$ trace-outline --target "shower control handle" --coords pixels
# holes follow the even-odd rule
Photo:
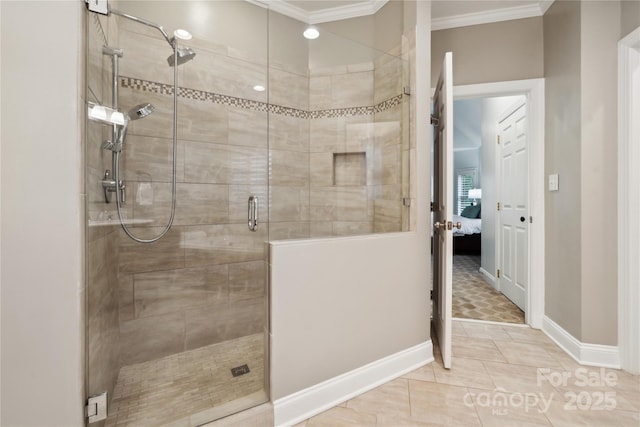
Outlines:
[[[119,189],[121,197],[120,198],[121,203],[124,204],[126,201],[126,192],[125,190],[126,186],[123,180],[120,180],[118,184]]]
[[[248,227],[250,231],[255,232],[258,227],[258,206],[259,202],[257,196],[251,195],[248,200]]]
[[[117,188],[120,192],[120,201],[124,204],[126,200],[126,194],[125,190],[126,186],[123,180],[119,180],[117,186],[115,181],[116,180],[112,179],[111,170],[107,169],[105,172],[104,177],[102,181],[102,185],[104,193],[106,204],[111,202],[111,193],[115,192]]]

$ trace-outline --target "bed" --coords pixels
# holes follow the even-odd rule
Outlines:
[[[453,254],[476,255],[481,255],[481,208],[479,204],[465,208],[460,215],[453,215],[453,222],[455,225],[458,221],[462,225],[460,229],[454,228],[453,239]]]

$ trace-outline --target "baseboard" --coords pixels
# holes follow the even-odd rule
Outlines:
[[[542,331],[548,336],[576,361],[582,365],[613,368],[620,369],[620,355],[618,346],[613,346],[583,343],[578,340],[552,320],[544,315],[542,323]]]
[[[479,272],[483,277],[486,282],[495,289],[497,290],[496,287],[495,277],[487,271],[484,268],[480,267]]]
[[[283,427],[291,426],[400,376],[433,361],[433,349],[432,340],[423,343],[371,363],[313,386],[277,400],[273,402],[274,410],[274,425]]]
[[[453,320],[460,323],[471,323],[489,325],[493,325],[511,327],[530,328],[530,326],[524,323],[520,324],[516,323],[501,322],[497,321],[484,320],[472,319],[453,317]]]

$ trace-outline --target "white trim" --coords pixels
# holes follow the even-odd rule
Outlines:
[[[480,324],[486,324],[491,325],[504,326],[508,327],[510,326],[522,328],[530,328],[530,326],[526,324],[522,323],[515,323],[503,322],[484,320],[472,319],[462,318],[458,318],[454,317],[453,320],[456,322],[462,322]]]
[[[554,0],[541,0],[539,3],[539,4],[541,11],[541,15],[544,15],[554,2]]]
[[[369,0],[360,3],[325,9],[309,13],[309,24],[315,24],[340,20],[364,16],[372,15],[376,13],[386,4],[388,0]]]
[[[433,361],[433,348],[432,341],[430,340],[371,363],[308,388],[279,399],[273,402],[274,416],[274,425],[279,426],[291,426],[376,387]]]
[[[483,276],[484,280],[496,290],[499,291],[499,290],[496,284],[495,276],[494,276],[484,269],[484,268],[480,267],[478,271]]]
[[[389,0],[364,0],[353,4],[327,8],[314,11],[309,11],[291,4],[284,0],[244,0],[250,3],[266,8],[278,13],[285,15],[308,24],[316,24],[371,15],[377,13]]]
[[[618,347],[612,346],[583,343],[578,340],[552,320],[544,315],[542,326],[542,331],[575,360],[582,365],[613,368],[620,369],[620,355]]]
[[[640,27],[619,42],[618,52],[618,222],[618,341],[622,368],[636,374],[640,374],[640,313],[637,308],[640,304],[640,290],[637,285],[640,281],[640,267],[637,261],[640,257],[640,227],[634,214],[640,209],[640,197],[637,190],[640,183],[640,173],[637,167],[640,162],[640,148],[637,143],[640,139],[640,126],[636,119],[640,113],[640,103],[637,95],[640,90],[640,78],[632,71],[640,69]]]
[[[554,1],[541,1],[536,4],[523,5],[505,8],[495,9],[486,11],[436,18],[432,19],[432,31],[468,26],[484,24],[533,17],[542,16]]]
[[[529,150],[529,197],[530,215],[533,219],[529,233],[529,286],[527,298],[526,323],[532,327],[538,329],[542,328],[542,321],[544,314],[544,293],[545,263],[544,250],[545,244],[544,181],[544,78],[457,86],[454,86],[454,99],[459,99],[495,96],[526,95],[528,100],[528,110],[530,139]]]
[[[353,4],[327,8],[309,12],[284,0],[244,0],[250,3],[276,12],[308,24],[316,24],[376,14],[389,0],[364,0]],[[541,0],[536,4],[522,5],[479,12],[434,18],[430,21],[432,31],[467,26],[483,24],[526,18],[544,15],[554,0]]]

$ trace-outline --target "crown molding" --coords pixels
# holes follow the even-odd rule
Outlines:
[[[316,24],[376,14],[389,0],[364,0],[355,4],[328,8],[312,12],[307,11],[291,4],[284,0],[244,0],[250,3],[279,13],[308,24]],[[481,12],[457,15],[432,19],[432,31],[518,19],[540,16],[544,15],[555,0],[540,0],[535,4],[510,7]]]
[[[328,8],[312,12],[307,11],[291,4],[283,0],[245,0],[251,3],[260,6],[309,24],[316,24],[370,15],[374,14],[386,4],[389,0],[365,0],[355,4]]]
[[[378,12],[389,0],[368,0],[363,2],[355,4],[325,9],[310,13],[310,24],[315,24],[340,20],[364,16],[372,15]]]
[[[542,0],[535,4],[525,5],[491,10],[489,11],[464,14],[432,19],[432,31],[468,26],[498,22],[532,17],[541,16],[546,12],[553,2],[553,0]]]
[[[539,6],[541,10],[541,15],[544,15],[554,2],[554,0],[540,0],[539,2]]]

